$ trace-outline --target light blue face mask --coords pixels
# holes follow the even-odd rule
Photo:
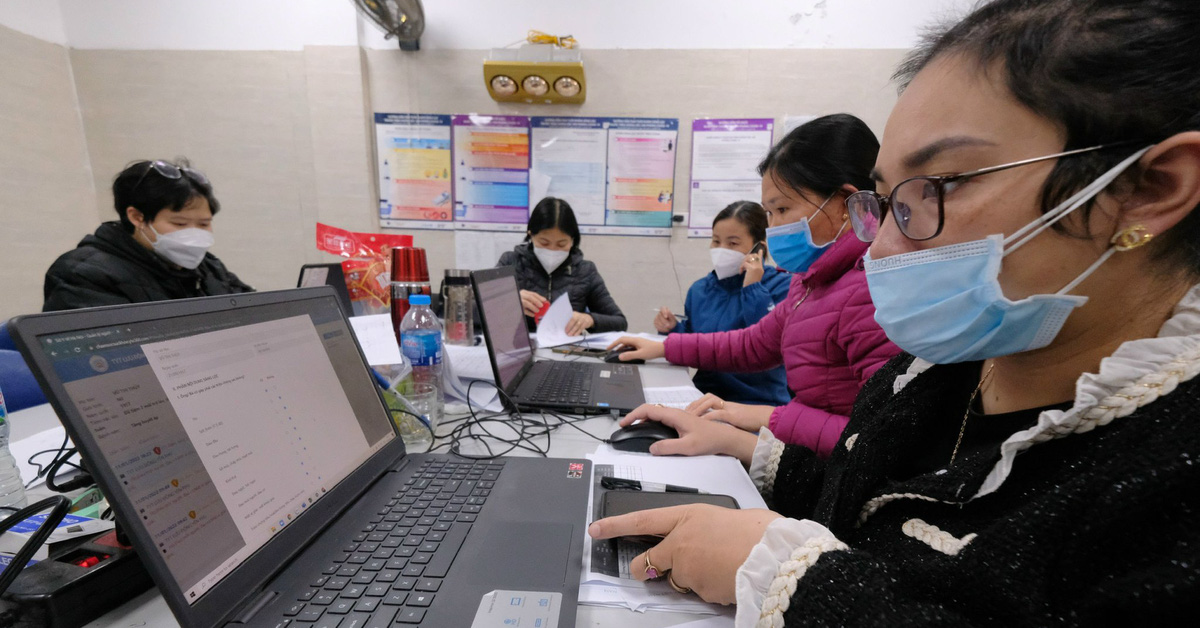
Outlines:
[[[1043,348],[1052,342],[1073,310],[1087,302],[1087,297],[1067,295],[1116,251],[1110,247],[1098,260],[1056,294],[1037,294],[1014,302],[1004,296],[998,278],[1003,258],[1097,195],[1150,148],[1135,153],[1064,202],[1006,238],[1002,235],[874,260],[868,252],[864,260],[869,291],[876,310],[875,318],[890,340],[905,351],[932,363],[942,364],[983,360]]]
[[[820,257],[841,234],[848,222],[844,222],[832,241],[820,246],[814,244],[809,223],[809,217],[805,217],[796,222],[776,227],[771,227],[766,230],[768,250],[779,268],[794,273],[804,273]],[[818,208],[818,214],[834,196],[830,195]]]

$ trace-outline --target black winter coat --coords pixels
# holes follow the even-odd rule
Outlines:
[[[850,549],[824,552],[799,578],[784,616],[786,626],[1065,626],[1193,624],[1200,609],[1200,378],[1182,382],[1171,392],[1119,419],[1030,447],[1015,458],[1010,475],[994,493],[960,504],[975,493],[1000,456],[998,447],[969,453],[944,470],[908,478],[896,473],[941,433],[957,434],[980,371],[980,362],[933,366],[895,394],[892,385],[914,359],[903,354],[878,371],[863,389],[838,446],[826,462],[800,446],[787,446],[780,461],[772,499],[773,508],[788,517],[813,519],[829,528]],[[961,546],[957,553],[937,550],[919,537],[926,533]],[[900,497],[879,506],[881,495]]]
[[[532,243],[526,242],[503,254],[496,267],[513,266],[519,289],[532,291],[552,301],[565,292],[569,294],[573,311],[590,314],[596,322],[587,332],[596,333],[626,330],[628,325],[625,317],[609,293],[603,280],[594,263],[584,259],[581,250],[573,248],[567,260],[552,273],[548,275],[534,253]],[[526,316],[528,330],[533,331],[537,328],[533,318]]]
[[[84,237],[76,248],[60,256],[47,271],[44,284],[44,311],[52,311],[248,292],[254,291],[225,268],[218,258],[209,253],[195,270],[174,268],[159,256],[141,245],[116,221],[102,223],[93,234]]]

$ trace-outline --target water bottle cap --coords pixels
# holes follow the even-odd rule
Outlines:
[[[409,296],[409,303],[414,306],[421,305],[430,305],[431,301],[431,297],[428,295],[417,294]]]

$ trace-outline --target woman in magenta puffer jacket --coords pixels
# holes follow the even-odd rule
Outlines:
[[[810,448],[822,457],[827,456],[840,437],[860,388],[877,369],[900,352],[877,325],[860,260],[869,245],[858,240],[849,227],[845,198],[860,189],[875,189],[870,173],[880,145],[868,127],[858,118],[843,113],[818,118],[793,130],[771,150],[758,169],[763,177],[762,198],[771,226],[767,232],[768,251],[782,269],[795,273],[787,298],[755,325],[739,330],[706,334],[670,334],[664,343],[633,337],[620,338],[613,346],[628,345],[637,349],[621,355],[622,360],[664,357],[671,363],[702,369],[735,372],[759,372],[784,364],[793,398],[786,406],[758,406],[727,402],[710,394],[689,406],[685,412],[726,422],[752,433],[766,426],[780,441]],[[650,450],[659,455],[708,453],[710,444],[694,438],[661,441]]]

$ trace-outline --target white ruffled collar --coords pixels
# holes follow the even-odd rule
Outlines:
[[[1110,356],[1101,361],[1098,374],[1085,373],[1077,380],[1074,406],[1066,410],[1050,410],[1043,412],[1035,426],[1012,435],[1001,446],[1001,456],[972,499],[987,495],[998,489],[1008,477],[1017,455],[1036,444],[1078,433],[1086,432],[1122,417],[1172,391],[1179,383],[1190,380],[1200,372],[1200,285],[1196,285],[1182,298],[1156,337],[1125,342]],[[918,358],[894,382],[894,392],[899,392],[917,376],[930,368],[933,364]]]

